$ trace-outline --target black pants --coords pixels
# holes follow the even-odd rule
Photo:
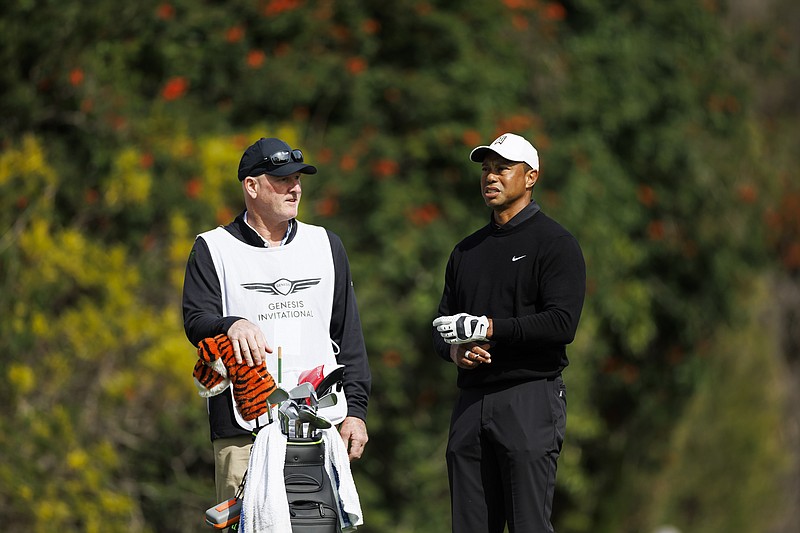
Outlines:
[[[532,381],[497,389],[465,389],[461,391],[453,412],[446,455],[450,485],[453,533],[502,533],[507,521],[510,533],[539,533],[554,532],[550,521],[557,463],[563,441],[566,423],[566,390],[561,376],[555,378]]]

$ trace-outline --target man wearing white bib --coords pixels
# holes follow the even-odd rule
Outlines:
[[[238,172],[246,209],[229,224],[203,233],[197,237],[187,263],[183,295],[184,327],[188,338],[195,346],[204,338],[226,333],[231,340],[237,361],[253,366],[264,366],[287,389],[294,387],[301,372],[323,365],[327,367],[345,366],[343,381],[347,410],[337,422],[351,460],[359,458],[368,439],[366,417],[371,378],[347,255],[339,236],[323,228],[302,223],[296,219],[301,195],[301,174],[316,174],[317,168],[304,162],[302,152],[275,138],[262,138],[248,148],[241,158]],[[234,497],[248,463],[253,427],[266,424],[266,420],[244,421],[236,408],[233,396],[229,388],[221,394],[208,398],[209,421],[215,454],[217,502]]]

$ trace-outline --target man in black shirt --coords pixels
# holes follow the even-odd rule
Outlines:
[[[566,422],[566,390],[560,373],[568,364],[565,346],[574,340],[585,295],[585,264],[578,242],[568,231],[543,213],[530,195],[539,176],[538,151],[525,138],[506,132],[487,146],[476,147],[469,156],[472,161],[482,163],[481,188],[484,201],[492,210],[491,222],[459,243],[452,252],[446,268],[444,289],[433,331],[434,345],[440,357],[457,365],[459,396],[453,411],[446,455],[450,486],[454,533],[502,533],[507,522],[510,532],[542,533],[554,531],[550,521],[557,463],[563,441]]]

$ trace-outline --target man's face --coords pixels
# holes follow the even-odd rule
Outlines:
[[[287,176],[281,177],[264,174],[255,178],[258,184],[258,193],[256,201],[259,209],[266,217],[278,221],[288,220],[296,217],[302,192],[300,180],[302,174],[298,172]]]
[[[530,202],[531,190],[536,180],[537,173],[531,170],[526,172],[524,164],[510,161],[493,152],[489,152],[484,159],[482,165],[481,183],[482,193],[486,205],[499,212],[516,208],[521,209]]]

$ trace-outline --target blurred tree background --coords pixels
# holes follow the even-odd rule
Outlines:
[[[243,205],[235,173],[242,150],[260,136],[279,136],[302,148],[321,173],[305,179],[301,219],[331,228],[342,237],[350,257],[374,379],[366,456],[353,467],[366,517],[365,532],[448,532],[450,521],[444,450],[455,387],[454,368],[434,357],[429,340],[448,253],[458,240],[487,221],[468,150],[508,130],[527,136],[539,148],[543,174],[534,194],[543,209],[577,235],[587,260],[590,292],[565,376],[570,398],[567,440],[560,464],[554,521],[561,533],[651,533],[669,525],[684,533],[794,533],[800,525],[800,191],[799,181],[800,6],[789,0],[569,0],[557,3],[538,0],[144,0],[132,3],[8,0],[0,6],[0,346],[3,351],[0,434],[0,521],[7,530],[51,531],[203,532],[203,513],[213,502],[213,467],[204,405],[190,379],[195,353],[183,334],[180,301],[185,262],[195,234],[230,220]]]

